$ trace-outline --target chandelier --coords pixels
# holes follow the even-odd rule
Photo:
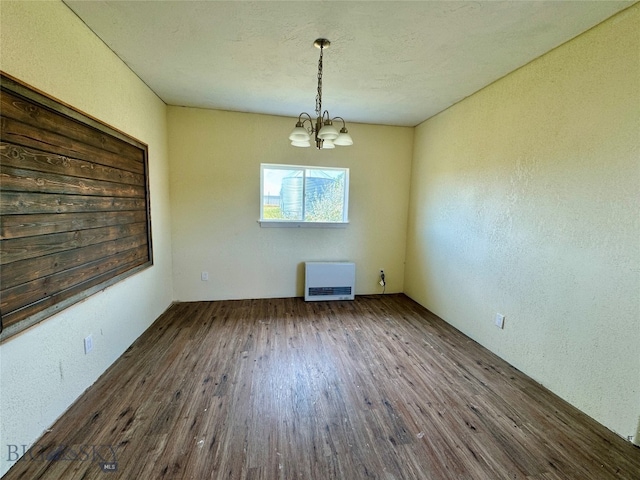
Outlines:
[[[289,136],[292,145],[298,147],[307,147],[311,146],[311,138],[314,136],[317,149],[333,149],[336,145],[341,146],[349,146],[353,144],[353,140],[349,134],[343,117],[335,117],[331,118],[328,110],[322,111],[322,86],[323,64],[323,51],[330,46],[330,41],[323,38],[315,39],[314,46],[320,49],[320,55],[318,65],[318,81],[315,112],[316,116],[315,125],[312,118],[308,113],[304,112],[299,115],[298,120],[293,130]],[[338,120],[342,121],[342,127],[339,132],[333,125],[333,120]]]

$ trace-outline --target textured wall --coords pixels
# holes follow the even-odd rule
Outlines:
[[[377,283],[380,266],[386,269],[389,293],[403,290],[406,225],[413,128],[354,125],[349,126],[355,145],[327,151],[291,147],[287,138],[296,120],[280,117],[176,107],[168,107],[171,182],[174,283],[174,297],[178,300],[198,300],[302,296],[304,279],[302,261],[353,260],[357,266],[356,292],[360,294],[381,292]],[[260,163],[275,163],[350,167],[349,225],[345,228],[260,228],[259,223]],[[204,270],[209,272],[210,280],[202,283],[199,275]]]
[[[62,2],[12,2],[3,0],[0,6],[0,40],[1,48],[0,67],[3,71],[28,83],[139,139],[149,145],[152,230],[154,246],[154,266],[89,298],[6,341],[0,347],[0,475],[10,467],[7,445],[28,445],[35,441],[68,407],[153,321],[168,305],[172,299],[166,131],[166,107]],[[93,333],[94,351],[84,356],[83,338]]]
[[[440,316],[611,429],[626,437],[635,436],[640,415],[640,185],[639,141],[640,135],[640,8],[635,6],[509,75],[416,128],[412,175],[405,283],[406,293]],[[507,316],[504,331],[492,325],[496,311]]]

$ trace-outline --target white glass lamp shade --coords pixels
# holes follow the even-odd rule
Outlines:
[[[346,129],[347,128],[342,128],[338,136],[333,142],[335,145],[342,146],[349,146],[353,145],[353,141],[350,135]]]
[[[333,140],[338,137],[339,133],[337,129],[330,123],[323,126],[318,133],[318,138],[325,140]]]
[[[298,141],[307,142],[310,140],[310,136],[306,129],[302,125],[299,121],[298,123],[289,136],[290,141]]]
[[[309,140],[304,141],[302,140],[292,140],[291,143],[292,146],[299,147],[310,147],[311,145]]]
[[[333,141],[329,139],[324,139],[322,145],[322,149],[334,149],[335,147],[335,145]]]

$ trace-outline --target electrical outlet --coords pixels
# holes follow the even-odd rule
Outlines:
[[[92,334],[91,334],[84,338],[84,348],[85,354],[87,354],[91,352],[93,348],[93,343]]]
[[[498,328],[503,329],[504,329],[504,322],[505,318],[503,314],[497,313],[495,317],[495,324]]]
[[[201,274],[201,280],[203,281],[207,281],[209,280],[209,276],[208,272],[204,271],[202,271]]]
[[[379,285],[383,287],[386,285],[386,279],[385,274],[383,269],[381,267],[380,272],[380,278]]]

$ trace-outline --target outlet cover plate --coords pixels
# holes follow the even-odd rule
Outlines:
[[[505,318],[503,314],[497,313],[495,319],[495,324],[498,328],[503,329],[504,329],[504,322]]]
[[[91,333],[90,335],[84,338],[84,346],[85,354],[87,354],[91,352],[93,348],[93,341]]]

